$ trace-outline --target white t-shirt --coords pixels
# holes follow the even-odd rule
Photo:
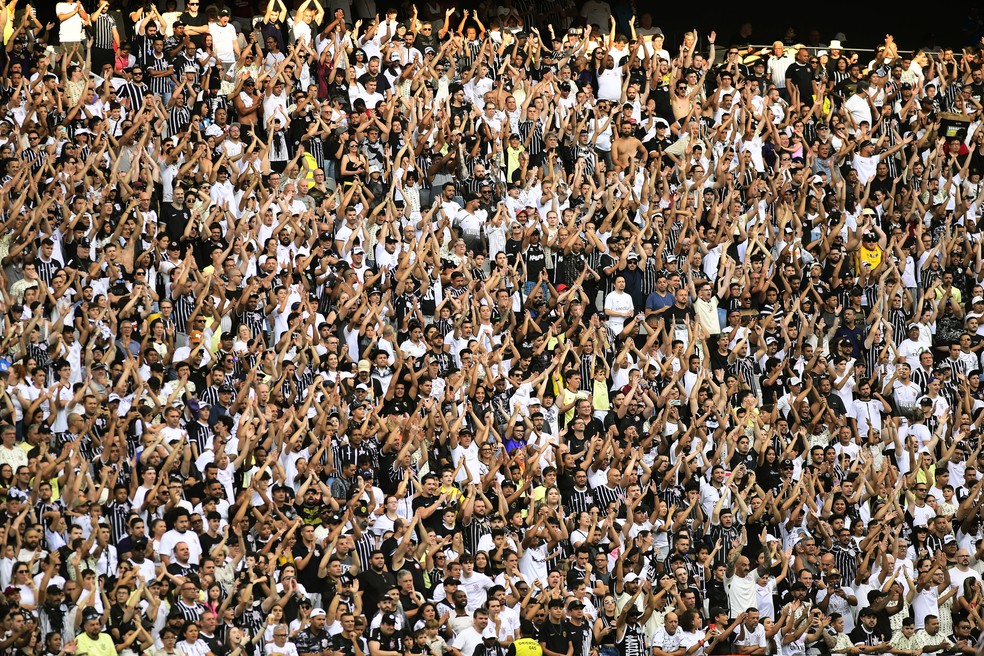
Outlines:
[[[59,36],[62,43],[70,42],[68,43],[80,42],[83,40],[84,32],[84,23],[79,13],[76,13],[68,19],[61,22],[59,28]],[[79,2],[61,2],[56,5],[56,15],[61,15],[70,13],[81,5]]]
[[[878,155],[871,157],[864,157],[859,154],[855,154],[853,159],[852,166],[857,172],[859,182],[863,185],[867,183],[875,174],[877,164],[882,156]]]
[[[480,482],[481,474],[479,470],[481,463],[478,458],[479,448],[473,440],[471,444],[467,449],[460,444],[456,447],[452,449],[452,459],[455,467],[457,467],[460,460],[464,457],[468,472],[471,476],[470,482]],[[465,467],[461,467],[456,482],[465,482],[467,475],[465,471]]]
[[[756,590],[757,570],[751,570],[743,577],[734,576],[725,579],[725,586],[728,593],[729,603],[733,613],[738,614],[745,611],[750,608],[757,607],[757,595]]]
[[[172,528],[164,534],[161,539],[161,545],[158,551],[161,555],[172,559],[174,555],[174,547],[180,543],[185,543],[189,549],[189,562],[198,565],[202,554],[202,550],[198,536],[194,531],[186,530],[183,534]]]
[[[305,43],[309,44],[311,42],[312,34],[312,30],[310,25],[304,21],[294,22],[293,29],[293,33],[295,38],[295,42],[300,43]]]
[[[628,293],[613,291],[605,298],[605,308],[606,312],[632,312],[634,309],[632,298]],[[610,315],[608,321],[610,328],[614,331],[616,335],[621,332],[628,318],[623,316],[616,316]]]
[[[476,648],[483,644],[482,635],[472,626],[461,631],[451,642],[451,646],[457,649],[463,654],[473,654]]]
[[[598,76],[598,98],[601,100],[608,100],[614,102],[618,102],[622,94],[622,68],[616,65],[614,68],[602,71]]]
[[[237,38],[237,31],[234,25],[229,23],[224,26],[220,25],[216,22],[209,25],[209,32],[212,36],[215,55],[219,61],[225,64],[230,64],[236,62],[236,57],[235,50],[233,45]]]

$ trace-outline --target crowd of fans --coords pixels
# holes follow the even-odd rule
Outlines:
[[[984,54],[981,42],[942,47],[849,43],[842,33],[809,48],[788,35],[763,49],[745,23],[730,37],[686,31],[665,35],[651,14],[601,0],[380,6],[371,0],[339,5],[320,0],[144,3],[110,0],[17,4],[0,4],[3,64],[0,82],[0,532],[0,656],[411,656],[964,655],[981,654],[984,617],[981,448],[984,419],[984,249],[982,213]]]

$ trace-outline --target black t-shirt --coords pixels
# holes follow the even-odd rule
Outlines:
[[[507,260],[510,266],[516,266],[518,254],[521,252],[522,246],[522,240],[509,238],[506,242],[505,249]],[[534,280],[536,279],[528,275],[527,280]]]
[[[190,563],[187,565],[183,565],[175,560],[172,560],[170,564],[167,566],[167,570],[171,575],[176,576],[186,577],[192,574],[198,574],[198,566]]]
[[[805,102],[812,99],[813,91],[812,83],[814,78],[813,68],[806,64],[802,64],[795,62],[787,68],[785,76],[787,81],[787,88],[790,81],[799,89],[801,102]]]
[[[331,638],[331,650],[340,652],[345,656],[356,656],[355,641],[341,634],[337,634]],[[354,639],[359,641],[359,647],[363,654],[368,653],[368,646],[364,637],[358,636]]]
[[[439,531],[443,520],[443,512],[446,504],[438,508],[428,517],[423,520],[424,525],[427,530]],[[425,496],[421,494],[414,497],[412,504],[413,511],[415,511],[421,508],[427,508],[437,501],[438,496]]]
[[[374,76],[367,72],[358,78],[359,83],[364,87],[368,81],[374,80],[377,84],[376,92],[385,95],[386,91],[391,88],[389,81],[381,72]]]
[[[536,281],[541,272],[546,269],[546,263],[545,254],[541,245],[537,244],[531,244],[527,249],[524,255],[524,260],[526,264],[527,281]]]
[[[574,647],[574,654],[581,654],[585,653],[585,645],[590,644],[591,638],[591,626],[588,621],[582,621],[580,625],[576,625],[569,621],[565,621],[565,626],[571,641]]]
[[[570,641],[570,633],[566,622],[558,625],[548,620],[541,627],[538,638],[541,643],[547,649],[555,652],[566,653]]]
[[[187,27],[200,27],[208,25],[208,19],[204,12],[199,11],[197,16],[191,16],[191,14],[187,12],[182,13],[178,20],[182,21]],[[199,47],[203,46],[205,42],[205,36],[207,32],[191,36],[191,40]]]
[[[859,623],[849,635],[852,644],[857,645],[862,644],[868,646],[876,645],[886,641],[885,635],[881,633],[877,627],[870,633],[865,630],[863,626]]]
[[[402,632],[397,630],[388,636],[383,635],[381,627],[370,631],[369,642],[376,641],[380,643],[380,649],[384,651],[388,651],[405,652]]]
[[[308,562],[307,566],[303,569],[297,568],[297,579],[306,589],[311,590],[319,589],[321,582],[318,576],[319,565],[323,556],[323,551],[316,543],[313,550],[314,554]],[[300,540],[293,545],[292,554],[296,565],[297,560],[305,558],[311,550]]]
[[[674,322],[677,326],[687,325],[695,321],[695,312],[692,306],[688,306],[682,309],[675,303],[668,308],[664,314],[664,320],[667,326]]]
[[[161,212],[161,218],[164,222],[166,226],[166,232],[168,236],[172,241],[176,242],[180,240],[190,219],[190,211],[184,207],[176,208],[170,203],[163,206]]]
[[[359,586],[363,593],[363,607],[368,616],[375,613],[380,598],[385,595],[387,590],[395,585],[395,578],[393,574],[387,571],[377,572],[371,569],[358,573]]]

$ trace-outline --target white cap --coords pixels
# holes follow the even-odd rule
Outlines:
[[[630,574],[625,575],[623,579],[623,583],[627,583],[638,580],[639,578],[637,574],[633,572],[628,573]]]
[[[796,385],[800,385],[802,381],[801,382],[800,378],[793,376],[795,377],[790,377],[787,382],[791,386]]]

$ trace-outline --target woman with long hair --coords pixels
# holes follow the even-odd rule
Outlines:
[[[692,609],[683,611],[679,616],[679,627],[681,632],[680,643],[680,647],[688,649],[689,654],[695,653],[691,649],[705,640],[705,633],[702,618],[697,610]]]
[[[953,604],[952,612],[956,615],[962,615],[967,616],[978,609],[984,599],[984,585],[980,579],[972,576],[965,579]]]
[[[599,656],[618,656],[619,650],[617,643],[616,626],[617,618],[615,597],[609,594],[603,597],[600,610],[593,626],[594,641],[598,648]]]
[[[206,642],[200,638],[200,628],[196,622],[187,622],[183,627],[181,632],[183,639],[176,644],[177,651],[185,656],[214,656],[214,654],[210,651]]]

